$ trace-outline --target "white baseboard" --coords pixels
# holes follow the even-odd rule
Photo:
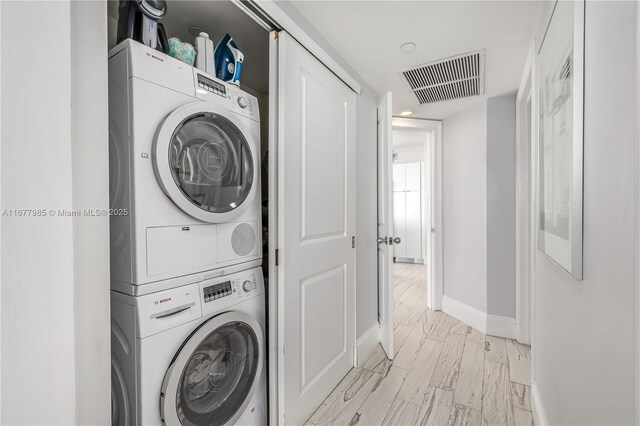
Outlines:
[[[442,310],[449,315],[476,329],[486,334],[487,328],[487,314],[478,309],[465,304],[455,299],[453,299],[443,294],[442,303]]]
[[[355,345],[355,366],[359,368],[374,351],[380,342],[379,331],[379,324],[376,323],[362,335],[358,338]]]
[[[537,426],[545,426],[549,425],[548,419],[543,405],[540,396],[539,389],[534,381],[531,387],[531,396],[532,410],[534,418],[534,421]]]
[[[487,330],[486,334],[513,339],[517,339],[517,331],[516,322],[515,318],[513,318],[489,314],[487,317]]]
[[[516,339],[517,333],[515,318],[506,317],[494,315],[490,315],[476,308],[470,306],[444,295],[442,299],[442,310],[446,313],[483,333],[495,336]]]

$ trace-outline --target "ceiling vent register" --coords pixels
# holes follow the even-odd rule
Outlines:
[[[400,71],[409,85],[410,89],[416,96],[420,104],[426,104],[484,94],[484,49],[431,62]]]

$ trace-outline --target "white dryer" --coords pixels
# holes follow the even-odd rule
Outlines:
[[[262,257],[260,179],[260,127],[258,101],[254,96],[188,65],[132,40],[126,40],[111,51],[109,61],[110,171],[112,288],[131,294],[143,294],[149,291],[141,285],[223,268],[225,272],[259,265]]]
[[[198,426],[205,425],[267,425],[265,357],[265,307],[264,286],[260,267],[246,271],[142,296],[130,296],[112,290],[111,304],[112,314],[112,424],[119,426],[142,425]]]

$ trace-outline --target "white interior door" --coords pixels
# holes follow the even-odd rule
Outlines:
[[[352,243],[355,233],[355,93],[285,31],[279,33],[279,132],[279,244],[280,256],[279,293],[281,297],[284,389],[284,422],[294,425],[303,424],[353,366],[355,335],[355,253]]]
[[[378,213],[378,304],[381,343],[389,359],[394,359],[393,332],[393,309],[394,305],[393,280],[393,246],[392,239],[394,235],[393,218],[394,218],[393,209],[392,142],[392,95],[389,91],[379,104],[378,111]]]

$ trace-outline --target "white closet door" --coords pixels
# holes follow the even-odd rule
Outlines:
[[[393,164],[393,191],[404,191],[406,186],[405,168],[406,170],[405,164]]]
[[[407,235],[406,218],[406,192],[397,191],[393,193],[394,213],[394,236],[401,238],[401,243],[393,245],[393,257],[406,257],[406,243],[405,243]]]
[[[421,162],[416,162],[414,163],[408,163],[405,165],[406,169],[406,178],[405,191],[420,191],[421,187]]]
[[[280,326],[279,337],[283,342],[284,372],[284,413],[286,424],[302,425],[353,366],[355,335],[355,251],[352,247],[352,238],[355,234],[355,146],[356,94],[285,31],[279,33],[279,211],[279,248],[280,252],[279,295]]]
[[[414,259],[422,259],[422,251],[421,202],[421,191],[408,191],[403,193],[406,194],[406,238],[402,241],[406,241],[405,250],[406,253],[404,257]]]

